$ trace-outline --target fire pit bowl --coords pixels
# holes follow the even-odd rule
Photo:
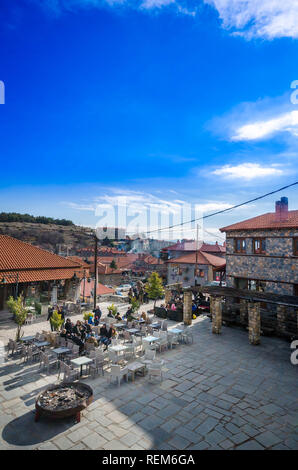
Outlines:
[[[78,422],[80,421],[80,412],[88,406],[92,402],[93,396],[93,391],[91,387],[86,384],[78,382],[79,383],[66,383],[55,385],[51,385],[48,387],[37,396],[35,404],[36,412],[35,417],[35,421],[39,420],[40,416],[45,416],[54,419],[61,419],[75,415]]]

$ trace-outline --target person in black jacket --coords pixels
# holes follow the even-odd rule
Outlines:
[[[100,337],[99,342],[105,345],[105,350],[107,350],[108,349],[108,345],[111,343],[111,339],[113,332],[112,328],[108,327],[107,329],[106,324],[104,324],[100,329],[99,336],[100,334]]]
[[[47,321],[50,321],[51,331],[54,331],[54,329],[51,322],[51,318],[53,314],[54,310],[53,306],[49,306],[48,310],[48,314]]]
[[[94,325],[97,326],[99,325],[99,322],[102,315],[101,309],[98,306],[94,311],[93,309],[94,317]]]
[[[70,319],[71,318],[67,318],[65,324],[65,328],[67,332],[67,333],[72,334],[73,332],[73,325]]]

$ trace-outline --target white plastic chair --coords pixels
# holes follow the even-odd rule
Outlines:
[[[128,369],[127,367],[121,368],[121,366],[117,365],[111,365],[111,368],[109,378],[109,383],[111,383],[112,378],[116,378],[118,383],[118,388],[120,385],[121,380],[124,376],[125,378],[127,383],[128,379]]]
[[[149,381],[153,378],[151,377],[158,377],[162,382],[163,378],[163,370],[162,372],[163,361],[159,362],[154,362],[148,366],[148,379]]]

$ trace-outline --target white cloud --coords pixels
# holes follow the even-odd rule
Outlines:
[[[256,163],[243,163],[235,166],[229,165],[225,165],[213,171],[212,170],[212,174],[225,177],[231,179],[240,179],[251,180],[257,178],[269,176],[279,176],[285,173],[284,171],[272,165],[270,166],[262,166]]]
[[[288,132],[295,136],[298,136],[298,111],[291,111],[286,113],[282,114],[270,119],[257,121],[253,123],[247,124],[242,126],[237,129],[235,135],[233,135],[231,139],[235,141],[241,141],[261,139],[269,136],[274,134],[278,132]]]
[[[196,16],[197,12],[202,10],[202,4],[208,5],[212,7],[217,11],[222,22],[223,27],[231,31],[233,35],[239,35],[249,39],[256,37],[271,39],[283,37],[287,37],[298,38],[298,4],[297,0],[42,0],[33,0],[41,7],[49,9],[57,14],[64,10],[75,11],[84,8],[103,8],[107,6],[112,7],[121,7],[137,10],[148,11],[160,11],[165,8],[172,7],[176,14]]]
[[[298,4],[297,0],[204,0],[204,2],[214,7],[218,12],[224,28],[231,30],[235,34],[243,36],[248,39],[255,37],[259,37],[267,39],[286,37],[298,38]]]

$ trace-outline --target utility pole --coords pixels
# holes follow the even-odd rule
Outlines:
[[[83,293],[83,303],[85,303],[85,287],[86,275],[86,271],[84,268],[84,278]]]
[[[196,250],[195,267],[195,285],[197,285],[197,278],[196,280],[197,275],[197,271],[198,257],[198,229],[199,227],[197,223],[196,236]]]
[[[94,253],[94,270],[95,274],[94,285],[94,309],[96,309],[97,297],[97,281],[98,277],[97,266],[97,255],[98,241],[97,236],[95,231],[94,235],[94,239],[95,241],[94,248],[95,252]]]

